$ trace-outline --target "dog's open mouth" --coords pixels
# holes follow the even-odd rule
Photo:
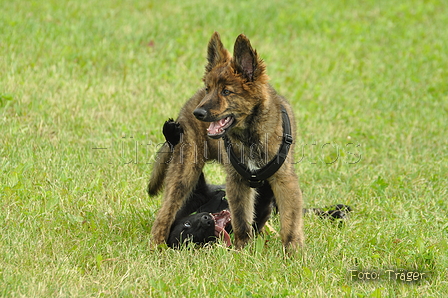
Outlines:
[[[225,229],[227,225],[231,222],[231,216],[229,211],[227,210],[220,211],[222,212],[212,214],[214,218],[215,222],[215,236],[218,238],[223,239],[227,247],[231,246],[231,241],[230,237],[228,233]]]
[[[234,121],[234,117],[232,116],[228,116],[226,117],[214,122],[211,122],[209,128],[207,129],[208,135],[209,137],[214,138],[219,138],[223,136],[228,128],[232,125]]]

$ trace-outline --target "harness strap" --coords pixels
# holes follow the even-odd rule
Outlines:
[[[261,187],[267,179],[276,173],[286,160],[290,147],[293,142],[290,120],[286,110],[281,105],[283,134],[282,141],[278,152],[275,157],[262,168],[252,171],[243,163],[238,158],[232,149],[231,150],[232,145],[226,134],[223,138],[226,148],[227,154],[232,165],[235,169],[244,179],[248,181],[250,188],[256,188]]]

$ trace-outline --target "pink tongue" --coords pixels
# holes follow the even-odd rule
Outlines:
[[[220,237],[222,237],[227,247],[231,246],[231,241],[230,236],[224,228],[217,225],[215,228],[215,236],[219,238]]]
[[[229,224],[231,220],[231,216],[229,211],[228,210],[224,210],[218,213],[214,213],[213,216],[215,220],[215,237],[223,239],[227,247],[231,246],[231,241],[230,236],[226,230],[225,231],[225,227]]]
[[[218,134],[222,132],[222,127],[223,127],[227,124],[228,120],[228,117],[227,117],[215,122],[211,122],[209,127],[207,130],[209,134]]]

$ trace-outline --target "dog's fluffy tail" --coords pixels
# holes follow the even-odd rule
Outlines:
[[[154,196],[158,194],[163,187],[165,177],[168,166],[172,158],[172,153],[170,144],[166,142],[159,150],[156,155],[156,159],[151,175],[147,190],[150,196]]]

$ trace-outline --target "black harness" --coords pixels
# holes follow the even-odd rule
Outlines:
[[[290,146],[293,142],[290,120],[286,110],[281,106],[283,134],[282,141],[279,150],[276,156],[263,167],[259,169],[252,171],[244,164],[239,159],[231,148],[232,144],[226,134],[223,138],[228,157],[232,165],[235,169],[249,184],[250,188],[257,188],[262,186],[267,179],[276,173],[286,160]]]

